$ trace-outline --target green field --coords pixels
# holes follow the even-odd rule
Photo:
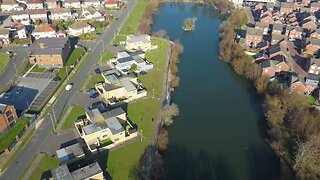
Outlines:
[[[119,45],[121,41],[125,41],[126,40],[126,36],[120,35],[116,35],[118,36],[115,36],[113,40],[113,44],[118,44]]]
[[[2,73],[5,69],[10,59],[9,55],[6,53],[1,52],[0,55],[0,73]]]
[[[75,48],[68,59],[65,66],[69,66],[74,64],[80,57],[80,56],[84,54],[84,49],[82,48]]]
[[[43,72],[47,69],[44,68],[41,68],[36,65],[37,66],[34,66],[31,70],[31,72]]]
[[[86,90],[87,90],[94,87],[94,85],[100,82],[104,82],[105,81],[103,77],[101,76],[103,75],[98,74],[100,75],[93,75],[88,77],[89,79],[87,82],[86,86]]]
[[[69,114],[67,118],[64,122],[61,128],[63,130],[67,130],[73,127],[74,122],[80,117],[85,116],[85,112],[84,109],[78,106],[73,106],[72,109]],[[62,115],[61,117],[63,117]]]
[[[59,163],[57,157],[52,157],[46,154],[42,157],[42,158],[37,166],[28,179],[41,179],[50,177],[50,174],[52,174],[48,171],[54,168],[59,166]],[[32,161],[27,165],[27,167],[24,172],[25,172],[30,168],[32,167],[32,164],[35,159],[35,156]]]
[[[153,43],[158,44],[159,48],[155,50],[147,53],[146,52],[146,56],[149,61],[154,63],[155,67],[152,71],[145,75],[138,77],[142,82],[145,87],[149,90],[147,99],[134,102],[128,104],[128,108],[127,110],[128,116],[134,123],[138,125],[138,131],[142,130],[142,133],[144,137],[142,142],[138,142],[128,145],[121,149],[115,151],[111,151],[108,156],[107,165],[107,169],[113,179],[116,180],[128,179],[130,175],[130,171],[138,164],[139,160],[143,153],[145,148],[149,145],[152,139],[153,133],[153,128],[152,118],[156,119],[157,113],[160,106],[160,102],[156,98],[152,99],[152,90],[154,87],[156,97],[160,92],[162,83],[163,73],[165,65],[165,60],[169,45],[166,41],[160,40],[152,40]],[[157,60],[159,61],[159,69],[157,72],[156,68]]]
[[[136,31],[138,27],[140,19],[141,19],[145,11],[145,10],[148,0],[138,0],[137,4],[136,5],[132,11],[130,15],[123,26],[120,31],[120,34],[134,34]]]
[[[7,133],[0,137],[0,152],[2,152],[7,148],[9,147],[12,142],[13,142],[15,138],[21,131],[27,123],[31,118],[29,117],[22,117]]]
[[[102,61],[105,62],[109,61],[111,59],[116,57],[115,54],[111,53],[112,52],[107,52],[103,57]]]

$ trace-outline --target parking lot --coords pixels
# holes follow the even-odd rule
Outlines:
[[[56,73],[57,73],[57,70],[53,70],[55,71],[45,71],[41,73],[36,72],[32,72],[28,73],[25,77],[35,78],[48,79],[52,79],[54,78]]]
[[[45,102],[47,98],[54,89],[59,83],[58,81],[51,81],[47,86],[36,98],[33,102],[30,107],[31,110],[36,110]]]

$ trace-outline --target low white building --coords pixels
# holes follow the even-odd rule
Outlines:
[[[30,24],[30,20],[29,11],[25,10],[21,11],[13,12],[15,13],[11,14],[11,17],[12,21],[17,22],[19,22],[25,25],[29,25]]]
[[[96,7],[100,7],[101,6],[101,2],[98,0],[84,0],[82,4],[82,7],[84,8],[93,7],[91,6]]]
[[[56,0],[46,0],[47,9],[50,9],[59,8],[59,6]]]
[[[50,10],[51,11],[51,15],[49,16],[51,20],[67,20],[71,18],[72,18],[71,12],[70,9],[66,8],[57,8]]]
[[[79,36],[86,33],[90,33],[95,31],[95,28],[91,26],[91,25],[84,21],[78,21],[71,25],[68,29],[68,34],[71,36]]]
[[[104,20],[104,16],[94,8],[92,7],[87,7],[89,8],[84,8],[82,12],[82,17],[86,20],[97,20],[102,21]]]
[[[63,3],[63,7],[68,8],[76,8],[80,9],[81,8],[81,4],[79,0],[65,0]]]
[[[43,9],[44,7],[43,0],[27,0],[27,9]]]
[[[119,7],[119,1],[117,0],[105,0],[104,6],[109,9],[118,9]]]
[[[19,39],[26,39],[27,38],[27,34],[25,28],[26,27],[22,24],[19,24],[17,27],[17,35]]]
[[[0,5],[1,10],[4,11],[8,11],[6,12],[13,11],[19,11],[23,10],[23,8],[19,6],[19,4],[14,0],[2,0],[2,3]]]
[[[144,35],[139,35],[137,36],[133,35],[129,35],[126,37],[126,41],[120,42],[121,44],[125,45],[125,48],[129,51],[133,52],[139,50],[141,50],[145,52],[151,50],[156,49],[158,46],[152,43],[151,40],[150,36],[146,34],[142,34]]]
[[[30,19],[33,21],[41,20],[42,21],[47,21],[47,11],[44,9],[31,9],[30,11],[29,9]]]
[[[47,24],[41,24],[37,26],[36,26],[34,31],[32,32],[32,36],[36,39],[51,37],[56,37],[56,32],[55,30],[51,25]]]
[[[7,29],[0,29],[0,45],[3,44],[9,44],[10,42],[10,38],[9,37],[10,31]]]

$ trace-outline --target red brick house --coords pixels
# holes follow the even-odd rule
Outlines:
[[[313,54],[319,50],[320,48],[320,40],[318,39],[312,39],[308,38],[306,41],[306,49],[305,53],[309,54]]]
[[[291,91],[295,92],[299,94],[306,94],[308,93],[308,89],[307,89],[305,81],[303,76],[293,75],[291,76],[290,87]]]
[[[273,23],[272,34],[273,35],[281,35],[283,33],[284,29],[284,25],[283,24],[275,23],[274,25]]]
[[[16,122],[16,121],[18,118],[16,111],[14,107],[15,106],[3,104],[0,103],[0,132],[1,132],[12,127]]]
[[[289,70],[289,66],[286,64],[285,59],[283,56],[277,56],[272,59],[265,60],[261,62],[262,74],[262,75],[266,76],[270,78],[274,77],[276,74],[277,73],[284,72],[288,72]]]
[[[316,12],[320,10],[320,3],[318,2],[313,2],[313,4],[312,2],[310,6],[311,8],[311,12]]]
[[[320,39],[320,29],[313,29],[312,31],[311,29],[310,38],[316,39]]]
[[[291,39],[302,39],[303,29],[300,27],[294,27],[290,30],[289,31],[288,37]]]
[[[246,36],[245,38],[247,46],[251,46],[256,47],[262,40],[264,31],[262,30],[264,29],[260,29],[252,28],[248,27],[246,32]]]
[[[310,74],[320,75],[320,59],[315,58],[311,58],[307,60],[306,61],[306,65],[305,70]]]
[[[285,14],[289,14],[293,12],[294,8],[294,4],[290,2],[291,3],[283,2],[280,4],[280,12],[283,16]]]
[[[274,22],[273,18],[269,15],[265,15],[261,17],[260,22],[264,24],[273,24]]]
[[[304,19],[301,24],[302,28],[306,29],[310,29],[308,30],[313,29],[317,29],[317,24],[316,26],[315,22],[308,18],[309,19]]]

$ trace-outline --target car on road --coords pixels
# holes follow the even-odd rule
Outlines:
[[[99,97],[99,93],[97,92],[93,94],[90,96],[90,99],[94,99],[98,97]]]
[[[61,78],[60,77],[57,77],[53,78],[53,81],[61,81]]]
[[[23,44],[23,47],[29,47],[29,44]]]
[[[95,92],[95,89],[93,88],[91,88],[87,90],[86,93],[87,94],[91,94]]]
[[[73,83],[69,83],[71,84],[66,85],[65,90],[69,91],[73,86]]]
[[[4,99],[8,99],[11,95],[13,93],[9,92],[6,92],[4,95]]]
[[[21,94],[22,90],[22,89],[23,88],[19,87],[17,88],[15,93],[17,94]]]
[[[101,71],[98,67],[97,69],[96,67],[95,72],[97,75],[102,73],[101,72]]]

